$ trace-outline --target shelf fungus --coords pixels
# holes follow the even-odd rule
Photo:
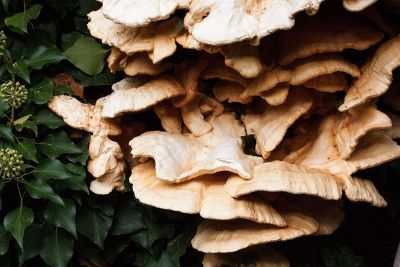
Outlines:
[[[350,11],[361,11],[377,1],[270,0],[252,1],[234,0],[149,0],[131,1],[103,0],[101,9],[90,13],[88,27],[92,35],[113,48],[107,62],[112,72],[119,72],[124,77],[110,87],[109,94],[93,104],[83,103],[71,96],[55,96],[48,104],[50,109],[63,118],[67,125],[91,133],[87,168],[95,178],[89,189],[99,194],[109,194],[113,189],[122,190],[126,161],[130,164],[132,190],[139,202],[162,209],[197,215],[203,218],[192,241],[193,248],[205,253],[203,266],[235,266],[251,254],[253,266],[288,266],[288,260],[265,244],[313,235],[332,235],[344,218],[343,199],[384,207],[387,203],[364,171],[400,157],[400,146],[392,139],[399,138],[398,68],[400,64],[400,37],[379,27],[373,21]]]

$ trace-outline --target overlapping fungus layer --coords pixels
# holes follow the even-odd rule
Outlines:
[[[204,218],[191,242],[194,248],[205,253],[204,266],[236,265],[251,256],[255,266],[288,266],[288,262],[282,254],[262,244],[288,240],[308,235],[327,235],[336,230],[344,217],[341,200],[345,197],[352,201],[363,201],[382,208],[386,203],[371,181],[354,176],[357,171],[373,167],[400,157],[400,147],[391,139],[399,137],[399,117],[379,111],[375,103],[392,85],[392,71],[400,66],[400,38],[386,35],[381,23],[375,23],[359,13],[351,13],[345,10],[359,11],[377,1],[344,1],[344,9],[327,0],[263,0],[259,1],[227,0],[103,0],[102,8],[89,14],[88,28],[93,36],[113,47],[108,62],[111,72],[123,71],[127,77],[113,85],[111,94],[98,100],[95,105],[84,104],[69,96],[55,96],[48,106],[72,127],[91,132],[88,169],[95,179],[89,189],[98,194],[109,194],[113,189],[123,190],[126,167],[133,169],[129,180],[136,198],[142,203],[163,209],[198,215]],[[159,122],[159,127],[149,126],[148,112]],[[388,105],[395,105],[396,98],[388,97]],[[325,3],[328,11],[317,12]],[[125,154],[128,138],[131,152]],[[357,54],[357,61],[351,59],[353,54]]]

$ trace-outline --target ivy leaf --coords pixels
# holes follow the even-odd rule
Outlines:
[[[92,75],[100,74],[103,69],[104,65],[104,61],[107,51],[108,50],[103,49],[100,44],[96,42],[93,38],[87,37],[80,37],[75,43],[64,52],[64,54],[72,64],[87,74]]]
[[[15,142],[13,134],[11,128],[6,126],[0,126],[0,139],[3,139],[11,143],[13,143]]]
[[[46,103],[52,98],[53,94],[52,90],[53,88],[53,83],[50,79],[46,78],[40,82],[40,83],[33,86],[29,91],[29,98],[35,103],[41,105]]]
[[[138,208],[135,202],[131,200],[123,199],[121,202],[120,200],[116,209],[113,224],[110,232],[114,235],[130,234],[146,227],[143,217]]]
[[[20,140],[23,140],[21,141],[17,144],[16,149],[25,159],[31,160],[37,163],[38,163],[37,156],[36,158],[36,153],[35,140],[33,139],[25,138]]]
[[[55,129],[60,127],[64,125],[64,121],[59,117],[47,109],[41,109],[34,117],[34,119],[37,124],[41,124],[45,125],[49,128],[51,129]]]
[[[10,212],[5,216],[4,221],[4,226],[6,230],[8,230],[17,242],[21,249],[23,250],[23,244],[24,232],[26,228],[27,227],[32,224],[34,217],[32,210],[21,205],[16,209]]]
[[[36,224],[32,224],[26,229],[24,237],[24,250],[19,256],[19,264],[22,265],[25,261],[38,255],[39,255],[41,248],[43,244],[43,240],[51,233],[51,229],[49,224],[42,224],[40,225]]]
[[[66,267],[73,254],[74,244],[74,240],[70,234],[61,229],[56,228],[54,232],[43,241],[42,250],[41,248],[40,254],[41,258],[49,265],[53,267]]]
[[[89,194],[89,191],[87,186],[85,182],[86,173],[86,169],[82,166],[78,166],[73,164],[67,164],[66,166],[68,170],[72,173],[71,177],[63,181],[62,186],[63,188],[67,188],[78,191],[83,191]]]
[[[9,249],[9,245],[11,238],[10,233],[5,229],[3,225],[0,225],[0,255],[3,255],[7,253]]]
[[[94,243],[103,250],[104,241],[107,236],[110,227],[112,223],[112,217],[107,216],[101,212],[90,208],[85,206],[84,206],[79,209],[78,210],[76,219],[76,223],[78,232],[90,239]]]
[[[61,55],[56,51],[43,46],[38,46],[32,53],[28,59],[29,65],[31,67],[36,70],[40,69],[47,64],[56,63],[57,63],[62,60],[66,58],[65,57]]]
[[[43,140],[39,142],[37,142],[37,144],[39,148],[44,154],[50,158],[54,158],[58,157],[63,154],[69,154],[82,153],[82,150],[76,145],[72,142],[64,131],[60,131],[54,134],[50,134]]]
[[[83,153],[79,154],[69,155],[67,157],[71,162],[76,163],[78,162],[83,165],[86,165],[86,163],[88,159],[89,154],[88,147],[90,138],[90,134],[86,134],[82,141],[77,146],[84,150]]]
[[[15,125],[15,129],[18,131],[20,131],[25,128],[28,129],[32,130],[36,137],[38,136],[38,128],[35,122],[33,121],[28,121],[30,120],[26,121],[21,124],[17,124]]]
[[[5,18],[4,23],[12,30],[19,29],[15,31],[19,32],[22,31],[22,32],[27,33],[27,25],[29,21],[35,19],[39,17],[42,6],[38,4],[36,4],[22,12],[13,15],[13,16]]]
[[[180,263],[180,257],[184,255],[187,249],[190,245],[191,239],[193,238],[196,228],[191,225],[187,225],[184,229],[179,235],[170,241],[168,242],[167,247],[163,254],[166,252],[171,260],[176,266],[180,266],[179,261]]]
[[[75,205],[73,201],[65,198],[64,202],[65,206],[62,206],[52,203],[47,204],[44,210],[43,215],[47,222],[51,223],[58,227],[60,227],[66,230],[72,234],[75,238],[77,238],[75,218],[76,218],[76,209]]]
[[[70,95],[72,94],[72,90],[70,86],[66,85],[58,85],[53,88],[53,95]]]
[[[11,73],[12,73],[18,76],[24,80],[28,83],[30,83],[29,66],[29,62],[25,59],[19,59],[19,60],[12,64],[8,64],[7,66],[7,70]]]
[[[44,198],[49,199],[49,200],[61,205],[64,205],[64,202],[62,198],[54,192],[52,188],[46,183],[42,181],[36,180],[28,180],[24,182],[26,191],[27,191],[30,196],[35,199],[39,199]]]
[[[63,163],[56,159],[48,159],[41,162],[40,163],[32,172],[35,177],[39,180],[45,181],[49,179],[54,179],[58,180],[62,179],[66,179],[71,176],[71,174],[68,170]]]
[[[2,4],[5,11],[8,12],[9,0],[2,0]]]

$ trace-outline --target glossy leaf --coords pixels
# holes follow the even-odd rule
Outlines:
[[[64,229],[71,233],[75,238],[77,238],[75,217],[76,219],[76,208],[74,202],[68,199],[64,199],[64,207],[53,203],[48,203],[43,211],[43,215],[47,222],[54,224],[56,226]]]
[[[19,141],[16,147],[16,150],[26,159],[31,160],[37,163],[38,163],[38,160],[36,154],[35,140],[34,139],[24,138],[19,140],[22,140],[20,141]]]
[[[73,254],[74,244],[74,240],[72,236],[67,232],[57,227],[54,232],[43,241],[42,250],[41,248],[40,254],[41,258],[49,265],[53,267],[66,267]]]
[[[82,150],[70,140],[68,136],[65,132],[61,131],[60,131],[53,134],[49,134],[45,139],[39,142],[37,142],[38,148],[39,146],[40,151],[50,158],[54,158],[58,157],[63,154],[69,154],[82,153]]]
[[[52,98],[53,94],[52,90],[53,88],[53,83],[50,79],[46,78],[40,82],[40,83],[33,86],[29,91],[29,97],[34,103],[39,104],[39,105],[44,104]]]
[[[26,33],[28,32],[27,28],[28,22],[39,17],[42,6],[37,4],[36,4],[22,12],[13,15],[13,16],[5,18],[4,23],[8,26],[13,30],[13,29],[17,29],[21,31]]]
[[[93,38],[89,37],[80,37],[75,43],[64,52],[64,54],[72,64],[87,74],[92,75],[100,74],[103,69],[104,65],[104,61],[107,51],[108,50],[103,49],[100,44],[96,42]]]
[[[4,221],[4,226],[7,231],[9,231],[14,238],[17,242],[21,249],[23,250],[23,242],[25,229],[31,224],[32,224],[34,217],[33,212],[32,210],[21,205],[16,209],[10,212],[5,216]]]
[[[38,180],[29,180],[24,182],[25,188],[30,196],[35,199],[40,199],[44,198],[49,200],[60,205],[64,205],[64,202],[62,198],[54,192],[54,191],[46,182]]]

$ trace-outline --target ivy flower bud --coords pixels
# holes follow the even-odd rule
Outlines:
[[[1,58],[4,54],[4,52],[6,45],[6,40],[7,38],[3,31],[0,31],[0,56]]]
[[[26,101],[28,97],[28,91],[26,87],[18,82],[8,81],[7,81],[0,86],[0,100],[10,106],[16,109],[22,106]]]
[[[4,148],[6,149],[0,149],[0,178],[3,179],[15,179],[22,175],[22,167],[24,163],[22,156],[14,149],[8,148]]]

